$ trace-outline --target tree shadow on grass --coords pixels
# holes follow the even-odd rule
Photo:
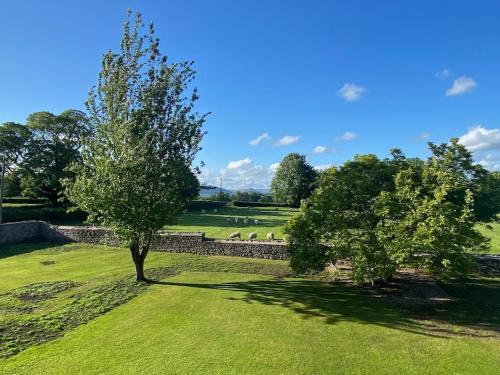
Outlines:
[[[170,282],[156,282],[163,285],[244,292],[241,298],[230,298],[236,300],[241,300],[247,303],[258,303],[279,306],[290,309],[300,315],[303,319],[320,318],[327,324],[336,324],[342,322],[352,322],[375,325],[422,335],[430,335],[434,337],[448,337],[435,333],[431,334],[422,329],[416,321],[410,318],[400,310],[362,289],[337,283],[332,283],[304,280],[290,280],[277,279],[261,281],[235,282],[216,284],[180,283]]]
[[[453,325],[464,330],[463,334],[470,336],[488,337],[493,336],[500,337],[500,277],[487,277],[474,275],[464,279],[449,281],[440,283],[441,287],[451,296],[450,300],[441,304],[414,306],[407,309],[409,315],[418,319],[425,319],[431,321],[432,329],[436,327],[442,330],[444,325]],[[453,333],[457,334],[456,329],[452,329]]]
[[[61,246],[61,244],[57,244],[44,241],[39,241],[35,242],[28,242],[24,243],[10,244],[0,245],[0,259],[6,258],[14,256],[19,255],[30,253],[39,250],[45,250],[50,248],[55,247]]]

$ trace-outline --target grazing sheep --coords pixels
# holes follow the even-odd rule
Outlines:
[[[253,233],[250,233],[248,237],[250,239],[248,240],[257,239],[257,233],[255,232],[251,232]]]
[[[258,225],[259,224],[259,220],[255,219],[254,221],[255,225]]]
[[[241,234],[238,230],[237,232],[234,232],[229,235],[228,240],[238,238],[242,239],[241,238]]]
[[[274,239],[274,232],[271,232],[266,235],[268,236],[266,236],[268,241],[273,241]]]

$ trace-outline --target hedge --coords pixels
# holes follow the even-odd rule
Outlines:
[[[237,207],[290,207],[288,204],[284,203],[264,202],[256,202],[236,201],[232,201],[233,205]]]
[[[194,200],[189,204],[188,209],[193,210],[198,210],[205,209],[207,210],[212,209],[216,209],[221,208],[225,206],[226,202],[210,200]]]

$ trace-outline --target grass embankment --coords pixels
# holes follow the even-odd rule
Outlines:
[[[482,326],[489,330],[498,329],[500,278],[476,278],[457,284],[443,284],[453,298],[447,314],[437,315],[447,330],[428,332],[407,312],[363,289],[340,284],[285,277],[289,271],[287,262],[225,257],[208,257],[185,254],[151,253],[146,262],[148,268],[166,268],[179,273],[150,285],[108,312],[74,329],[62,326],[64,336],[31,347],[10,358],[0,360],[0,373],[9,374],[166,374],[275,374],[279,373],[308,374],[447,374],[451,373],[492,374],[500,368],[500,341],[498,337],[482,338],[453,335],[457,324]],[[31,319],[44,322],[44,317],[62,314],[79,300],[86,306],[114,294],[113,290],[103,290],[104,285],[115,285],[120,280],[129,279],[133,269],[128,252],[123,249],[75,244],[58,247],[25,244],[0,249],[0,292],[4,295],[0,323],[3,328],[10,322]],[[9,311],[13,305],[22,306],[33,296],[38,296],[30,311]],[[28,286],[41,282],[51,284]]]

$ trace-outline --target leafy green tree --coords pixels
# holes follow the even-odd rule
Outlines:
[[[481,170],[473,163],[471,155],[466,153],[454,139],[449,144],[436,145],[430,144],[432,155],[425,163],[415,159],[406,159],[400,152],[395,152],[392,159],[379,160],[373,155],[358,156],[337,169],[329,169],[320,179],[319,186],[306,205],[302,205],[300,213],[291,220],[286,228],[289,239],[292,267],[298,272],[323,269],[326,264],[348,258],[352,260],[352,278],[358,282],[372,282],[377,279],[387,280],[399,268],[405,266],[422,266],[439,276],[463,274],[471,268],[472,260],[468,253],[487,250],[487,241],[474,228],[475,221],[473,188]]]
[[[295,207],[299,207],[302,200],[308,198],[312,193],[317,176],[317,173],[311,165],[306,160],[305,155],[301,155],[297,153],[290,153],[281,162],[271,184],[274,200],[281,203],[286,203],[291,206]]]
[[[486,172],[480,179],[477,184],[475,189],[474,210],[477,219],[480,221],[486,222],[494,220],[498,220],[498,215],[500,212],[500,172]]]
[[[30,196],[41,196],[47,198],[54,204],[59,204],[63,196],[62,179],[69,179],[74,178],[74,174],[67,168],[72,164],[81,161],[80,150],[82,143],[82,139],[90,134],[90,128],[88,118],[83,112],[76,110],[67,110],[58,115],[47,112],[38,112],[30,114],[27,121],[27,127],[30,133],[29,138],[25,144],[25,150],[20,167],[21,186],[23,190],[23,195]]]
[[[24,125],[12,122],[8,122],[0,125],[0,161],[5,163],[7,171],[12,171],[22,159],[25,152],[27,142],[30,136],[30,130]]]
[[[322,173],[318,187],[313,193],[307,204],[302,206],[300,213],[287,224],[286,229],[291,257],[291,264],[295,271],[302,272],[309,270],[321,270],[329,263],[341,259],[352,258],[353,277],[357,282],[370,281],[378,277],[388,278],[394,270],[394,266],[388,261],[388,256],[376,237],[376,229],[380,219],[375,212],[374,205],[377,197],[383,190],[391,188],[393,170],[387,162],[379,160],[375,155],[359,155],[337,169],[331,168]]]
[[[82,154],[84,163],[76,168],[77,177],[74,183],[68,186],[69,197],[76,205],[89,214],[89,220],[108,227],[114,231],[122,241],[128,244],[135,265],[137,281],[144,281],[144,262],[155,234],[167,224],[171,224],[191,200],[198,195],[199,183],[191,167],[203,135],[201,128],[206,118],[194,112],[194,105],[198,97],[195,89],[190,95],[185,95],[195,75],[190,62],[168,64],[166,57],[160,54],[158,40],[151,25],[148,33],[144,34],[141,15],[137,13],[132,28],[130,12],[125,26],[120,51],[116,53],[110,51],[104,55],[97,87],[91,91],[87,104],[94,133],[84,142]]]

